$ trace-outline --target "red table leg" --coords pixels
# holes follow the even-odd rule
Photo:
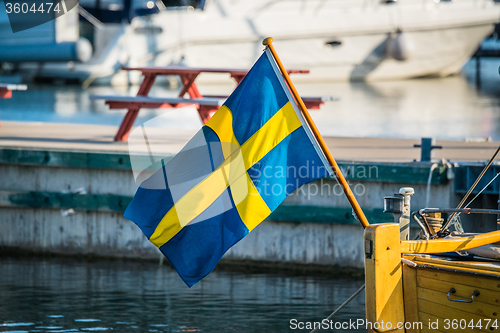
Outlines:
[[[134,108],[129,108],[127,113],[123,120],[117,133],[113,141],[127,141],[129,133],[137,116],[140,109]],[[156,76],[157,75],[148,73],[144,75],[144,79],[138,91],[137,96],[147,96],[155,80]]]
[[[191,97],[192,98],[201,98],[203,97],[199,91],[196,84],[195,85],[194,81],[188,89],[188,93]]]
[[[214,106],[200,105],[199,104],[198,111],[203,124],[206,124],[211,117],[218,109],[213,107]]]
[[[238,85],[239,85],[245,76],[246,75],[239,75],[233,74],[232,77],[234,78]]]
[[[129,109],[123,120],[117,133],[115,136],[114,141],[127,141],[129,134],[129,133],[138,114],[139,110],[140,109],[132,110],[134,109]]]
[[[0,87],[0,98],[12,98],[12,91],[6,88]]]
[[[183,88],[179,94],[179,97],[183,97],[187,92],[189,94],[191,98],[201,98],[203,97],[199,91],[195,83],[194,82],[198,75],[199,74],[183,74],[185,75],[180,75],[180,77],[184,87]]]
[[[185,75],[181,75],[181,81],[183,82],[184,86],[179,95],[181,97],[183,97],[185,93],[189,94],[191,98],[204,98],[200,92],[197,87],[197,86],[194,82],[198,75],[199,74],[187,74]],[[212,106],[198,105],[197,109],[200,117],[203,123],[206,124],[211,117],[213,113],[218,110]]]

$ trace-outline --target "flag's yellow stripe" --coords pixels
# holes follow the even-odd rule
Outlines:
[[[230,186],[240,216],[250,231],[271,213],[269,209],[255,187],[246,171],[261,159],[292,132],[301,126],[300,121],[289,102],[282,108],[241,146],[241,151],[234,151],[233,146],[237,145],[237,141],[232,130],[232,113],[225,105],[220,110],[224,111],[211,123],[207,123],[218,135],[221,142],[226,144],[230,143],[223,152],[226,159],[217,169],[185,194],[163,218],[158,225],[150,239],[152,243],[159,247],[166,243],[186,225],[206,209]],[[231,158],[226,158],[227,153]]]
[[[226,160],[218,168],[180,198],[162,219],[151,236],[150,241],[154,244],[159,247],[164,244],[174,236],[185,226],[205,210],[221,195],[231,182],[227,173],[225,173],[232,161],[232,158]]]
[[[260,222],[270,215],[271,212],[267,205],[258,192],[249,175],[245,172],[244,176],[237,178],[235,182],[230,185],[232,197],[238,211],[240,217],[246,226],[251,232]],[[235,136],[232,123],[233,119],[230,109],[223,105],[214,116],[207,122],[206,126],[212,128],[221,141],[224,158],[227,159],[236,149],[240,147],[238,142]],[[234,168],[237,170],[240,168]]]
[[[225,179],[223,173],[229,166],[229,161],[225,161],[220,167],[182,197],[163,218],[155,230],[150,239],[155,245],[160,246],[177,234],[181,229],[200,214],[211,205],[216,198],[221,195],[228,185]],[[219,137],[224,157],[227,160],[234,150],[240,148],[232,129],[232,113],[224,104],[213,116],[206,125],[214,130]],[[210,196],[205,195],[210,192]]]
[[[301,126],[300,121],[295,112],[290,102],[288,102],[268,121],[242,145],[241,149],[247,170],[260,160],[266,155],[286,137],[295,130]]]
[[[271,214],[271,211],[257,190],[248,173],[244,173],[246,177],[241,177],[242,181],[246,181],[246,184],[242,184],[242,186],[246,186],[247,190],[247,194],[245,198],[239,202],[236,206],[238,212],[240,217],[250,232],[261,222]],[[235,183],[231,188],[232,193],[236,192],[234,188],[238,185],[236,184]],[[233,193],[233,200],[235,196]]]
[[[218,136],[221,143],[223,154],[226,160],[232,153],[240,148],[239,142],[237,140],[234,134],[232,123],[233,121],[232,113],[227,106],[223,105],[212,117],[205,125],[206,126],[211,128]]]
[[[260,160],[285,138],[295,130],[301,126],[301,124],[290,102],[289,102],[281,109],[260,129],[245,142],[241,148],[247,170]],[[233,194],[233,199],[239,214],[242,220],[250,231],[251,231],[261,222],[272,213],[263,199],[258,192],[249,175],[246,172],[247,189],[248,193],[243,201],[234,200],[235,195]],[[239,193],[235,191],[237,183],[230,188],[233,193]]]

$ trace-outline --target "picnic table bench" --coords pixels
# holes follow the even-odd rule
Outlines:
[[[12,98],[12,91],[15,90],[27,90],[27,85],[21,84],[10,84],[0,83],[0,99],[8,99]]]
[[[27,90],[27,85],[21,84],[8,84],[0,83],[0,98],[12,98],[12,91],[15,90]]]
[[[116,141],[126,141],[133,124],[141,108],[164,108],[181,107],[191,105],[195,106],[203,123],[206,123],[210,118],[212,113],[218,110],[228,96],[202,95],[195,82],[196,78],[202,73],[228,73],[239,85],[249,70],[237,69],[207,68],[195,68],[175,66],[169,66],[167,67],[143,67],[137,68],[125,67],[121,70],[131,71],[134,70],[142,71],[143,79],[136,96],[102,95],[94,95],[89,97],[93,100],[99,100],[104,99],[110,109],[129,109],[126,114],[114,139]],[[183,87],[177,97],[157,97],[147,96],[157,76],[174,75],[179,76]],[[307,97],[302,99],[307,107],[313,109],[319,109],[320,105],[327,101],[333,100],[333,98],[325,97]],[[303,73],[305,74],[310,72],[307,70],[288,70],[289,74]],[[187,93],[190,98],[183,98]]]

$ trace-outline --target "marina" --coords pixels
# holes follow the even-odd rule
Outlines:
[[[324,103],[319,110],[310,111],[323,135],[341,137],[406,138],[418,140],[422,137],[433,137],[437,139],[463,140],[468,139],[476,140],[490,138],[494,141],[500,141],[500,131],[498,71],[500,61],[495,58],[481,59],[481,89],[476,86],[476,64],[474,59],[469,61],[460,75],[444,78],[426,78],[402,81],[317,83],[298,83],[297,88],[302,96],[334,96],[337,100]],[[116,126],[116,131],[127,110],[112,110],[102,101],[89,100],[91,95],[113,95],[136,96],[139,86],[122,87],[92,86],[83,90],[80,85],[31,83],[26,91],[13,92],[18,98],[0,100],[0,120],[80,124],[94,124]],[[167,130],[180,129],[190,130],[194,133],[202,124],[194,107],[177,110],[167,109],[142,109],[138,116],[137,123],[142,123],[161,115],[161,126]],[[230,94],[235,87],[235,81],[228,76],[222,75],[225,81],[221,84],[199,83],[200,92],[205,95]],[[152,87],[149,95],[161,97],[178,97],[180,83],[170,87],[160,83]]]
[[[4,234],[1,245],[35,251],[157,259],[159,255],[134,226],[120,216],[134,193],[137,186],[130,171],[129,144],[112,141],[123,111],[108,111],[101,103],[88,101],[89,93],[76,94],[77,88],[35,89],[16,93],[33,95],[34,99],[3,100],[5,118],[43,120],[52,119],[57,122],[33,122],[1,121],[2,173],[10,180],[3,183],[1,204],[4,227],[12,231]],[[320,110],[311,111],[325,133],[336,132],[322,120],[349,124],[348,110],[352,108],[361,111],[360,118],[377,119],[377,115],[362,114],[363,110],[381,113],[391,95],[400,101],[402,95],[391,91],[396,85],[405,89],[407,103],[396,103],[401,120],[411,117],[414,111],[411,101],[430,95],[436,86],[443,90],[435,92],[436,98],[449,89],[455,89],[447,104],[452,111],[465,101],[464,111],[480,104],[478,123],[489,126],[479,131],[462,132],[461,140],[454,140],[454,132],[440,131],[449,123],[444,121],[434,130],[436,115],[432,110],[433,121],[427,125],[425,117],[418,117],[420,122],[404,121],[408,126],[402,138],[387,138],[387,123],[376,132],[379,137],[325,137],[326,141],[345,171],[353,173],[347,176],[359,192],[363,207],[374,221],[392,221],[392,216],[382,212],[382,191],[397,192],[400,187],[410,184],[417,190],[413,202],[416,207],[425,207],[427,186],[432,163],[421,161],[420,137],[404,138],[415,124],[418,132],[445,137],[433,143],[444,148],[432,150],[432,160],[439,163],[444,158],[449,164],[434,170],[431,186],[441,206],[454,206],[463,190],[457,191],[457,181],[446,177],[450,165],[476,169],[490,157],[496,146],[497,133],[495,122],[490,122],[490,115],[498,111],[498,103],[493,97],[495,85],[488,85],[478,92],[467,80],[468,71],[463,76],[441,79],[424,79],[415,81],[374,83],[370,85],[384,93],[367,100],[373,108],[357,106],[352,94],[363,86],[362,95],[369,97],[373,90],[356,83],[331,85],[321,90],[320,85],[301,85],[300,91],[339,95],[339,100],[325,103]],[[338,266],[363,268],[362,229],[353,218],[348,204],[334,180],[327,180],[328,192],[291,196],[272,218],[249,236],[248,242],[254,244],[228,253],[228,262],[247,263],[263,267],[274,262],[294,263],[298,268],[309,264],[324,270],[336,270]],[[150,142],[161,156],[173,156],[193,136],[200,121],[195,108],[187,108],[161,112],[145,109],[138,121],[151,117],[159,122],[148,130]],[[27,224],[41,220],[45,222],[26,234],[26,225],[18,224],[14,227],[10,221],[20,215]],[[201,85],[200,90],[210,93],[228,91],[235,83],[223,85]],[[310,248],[306,240],[319,234],[326,238],[319,247]],[[471,130],[471,123],[460,124],[460,113],[453,112],[452,126]],[[297,232],[304,234],[303,245],[290,253],[289,239],[296,243]],[[109,243],[115,236],[107,221],[120,226],[123,235]],[[151,93],[176,95],[177,89],[167,90],[160,85]],[[358,128],[353,126],[349,132],[377,130],[376,126]],[[283,240],[278,244],[266,242],[279,234]],[[484,202],[494,204],[495,188]],[[483,75],[484,82],[494,82],[493,74]],[[479,229],[487,228],[487,224],[475,222]],[[24,246],[27,235],[31,238],[30,246]],[[485,61],[491,69],[496,60]],[[418,94],[414,87],[427,87]],[[15,105],[23,111],[8,111]],[[116,125],[94,125],[107,121]],[[79,228],[64,228],[68,223]],[[472,140],[467,138],[465,133],[472,134]],[[346,239],[352,246],[344,247]],[[332,236],[335,242],[325,240]],[[304,226],[297,229],[297,222]]]
[[[0,236],[0,245],[30,251],[65,253],[118,257],[159,259],[159,252],[141,234],[137,227],[121,216],[136,190],[132,169],[134,160],[133,145],[112,141],[117,128],[108,126],[2,122],[0,165],[4,179],[0,194],[1,226],[6,232]],[[344,138],[325,137],[330,149],[335,151],[341,167],[363,206],[365,212],[373,222],[392,222],[392,214],[383,213],[383,195],[395,193],[403,186],[414,186],[413,208],[423,208],[429,200],[442,207],[451,207],[456,205],[472,177],[497,148],[497,142],[466,142],[439,140],[435,142],[444,148],[433,150],[435,168],[432,162],[420,162],[421,149],[413,147],[421,140],[402,139]],[[334,179],[325,179],[305,186],[303,190],[289,196],[270,218],[228,253],[225,258],[234,265],[267,266],[271,264],[280,264],[300,270],[308,267],[327,271],[363,267],[362,229],[352,215],[348,202]],[[154,129],[148,132],[149,141],[156,154],[168,160],[195,134],[189,131],[171,131],[168,136],[160,129]],[[483,231],[494,226],[494,220],[470,220],[464,219],[469,231]],[[484,195],[480,205],[495,205],[499,187],[495,182],[488,195]],[[138,150],[137,158],[144,159],[144,151]],[[315,245],[311,246],[309,239],[315,239]]]
[[[34,29],[45,29],[53,34],[53,40],[33,41],[27,36],[26,46],[19,45],[20,41],[10,34],[4,16],[4,40],[0,45],[0,61],[17,62],[16,71],[27,77],[69,78],[78,80],[88,85],[95,81],[121,85],[139,82],[140,76],[118,71],[122,67],[169,66],[249,68],[260,54],[262,37],[273,36],[281,44],[283,59],[290,68],[308,68],[312,75],[295,80],[329,81],[406,79],[425,76],[444,77],[458,73],[462,67],[475,52],[482,40],[491,34],[500,17],[500,7],[492,1],[463,0],[459,2],[415,0],[396,1],[360,0],[345,2],[340,0],[318,1],[281,1],[277,3],[265,0],[251,2],[220,0],[216,1],[192,1],[152,2],[110,1],[104,2],[82,1],[79,11],[89,22],[79,30],[75,10],[57,25],[47,23]],[[42,46],[52,50],[37,63],[24,51]],[[299,56],[294,50],[302,50]],[[89,19],[88,12],[95,14]]]
[[[497,1],[302,1],[199,1],[195,0],[63,2],[64,12],[28,20],[22,8],[5,1],[6,13],[0,13],[0,289],[0,333],[115,331],[126,332],[386,332],[401,333],[495,331],[499,328],[500,261],[500,62],[499,58],[500,6]]]

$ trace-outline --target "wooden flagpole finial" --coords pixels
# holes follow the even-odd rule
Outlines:
[[[270,45],[273,41],[273,38],[272,37],[268,37],[266,38],[262,41],[262,43],[265,47],[266,46]]]

